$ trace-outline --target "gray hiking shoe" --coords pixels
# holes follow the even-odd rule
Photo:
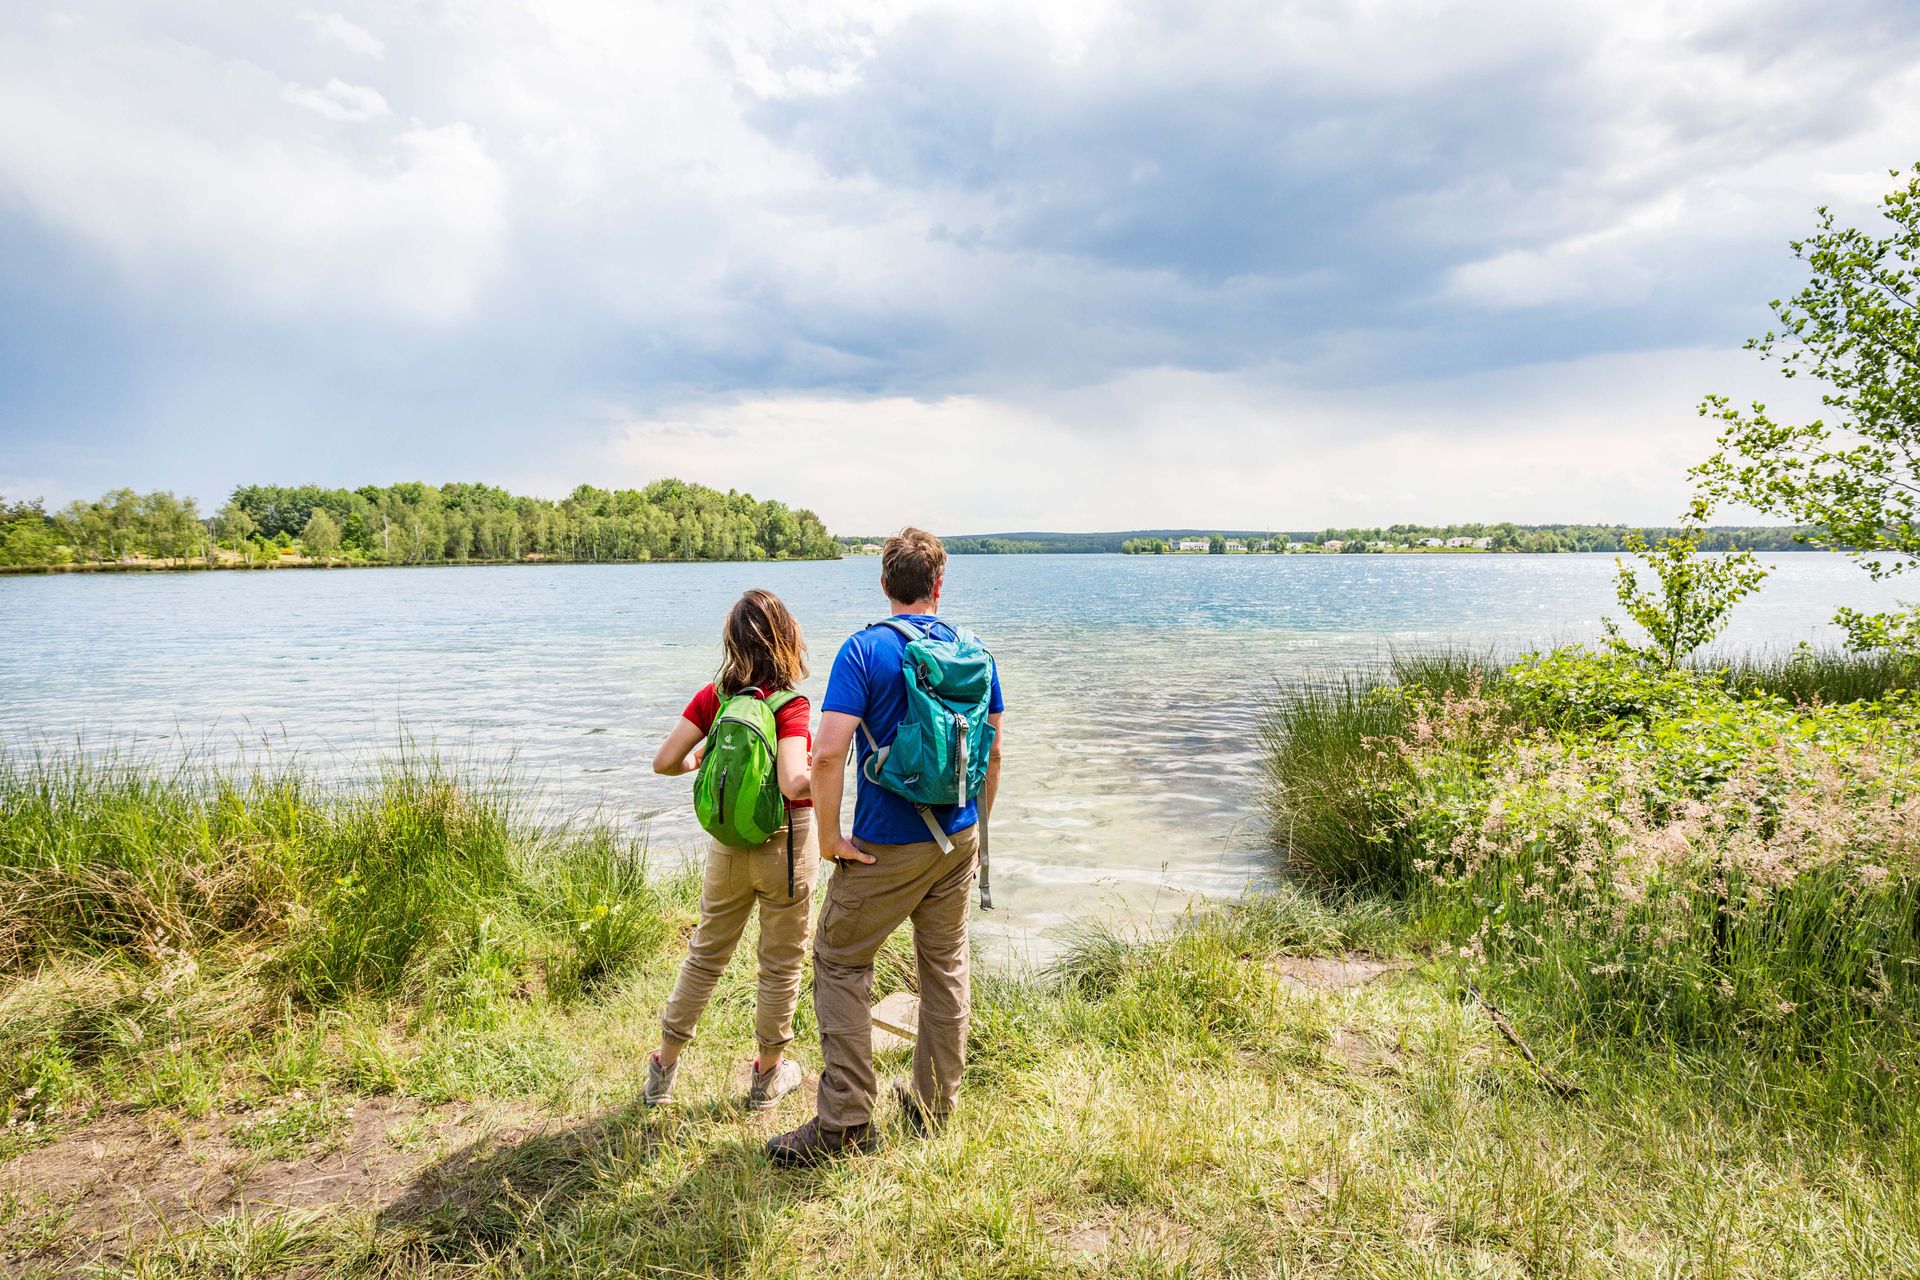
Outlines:
[[[664,1067],[656,1053],[649,1058],[647,1081],[642,1096],[642,1104],[650,1107],[666,1105],[672,1103],[672,1090],[677,1073],[678,1061],[672,1067]]]
[[[753,1071],[747,1104],[750,1109],[760,1111],[771,1109],[801,1085],[803,1076],[801,1068],[791,1059],[784,1058],[775,1067],[766,1072]]]

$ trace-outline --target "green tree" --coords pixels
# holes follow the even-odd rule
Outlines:
[[[156,491],[139,498],[135,516],[137,546],[151,556],[174,562],[196,555],[205,533],[194,498],[179,499],[169,491]]]
[[[42,565],[56,563],[59,558],[59,548],[52,532],[44,522],[20,520],[0,526],[0,565],[15,566]]]
[[[338,524],[323,508],[314,507],[301,533],[301,540],[309,557],[317,557],[328,565],[340,546],[340,530]]]
[[[223,544],[240,554],[245,562],[252,563],[252,544],[250,540],[258,528],[256,521],[236,500],[230,499],[216,515],[214,522],[217,536]]]
[[[1625,560],[1616,560],[1616,595],[1629,618],[1647,633],[1648,643],[1636,645],[1629,641],[1612,619],[1604,623],[1609,642],[1616,649],[1670,669],[1725,629],[1735,604],[1756,589],[1768,571],[1757,564],[1751,552],[1733,551],[1712,558],[1699,554],[1697,530],[1684,530],[1650,548],[1640,533],[1629,533],[1624,541],[1627,551],[1646,558],[1658,582],[1656,589],[1642,590],[1635,571]]]
[[[1748,348],[1778,363],[1787,377],[1809,376],[1824,385],[1822,401],[1832,417],[1799,424],[1776,421],[1761,402],[1739,409],[1724,396],[1707,396],[1700,412],[1724,423],[1717,452],[1694,471],[1704,502],[1726,499],[1812,527],[1800,536],[1816,545],[1852,551],[1876,580],[1913,569],[1920,552],[1920,164],[1883,200],[1882,213],[1892,232],[1881,236],[1837,224],[1831,209],[1821,207],[1817,233],[1790,246],[1811,271],[1809,283],[1792,298],[1771,303],[1780,327],[1746,343]],[[1843,608],[1835,618],[1857,648],[1897,648],[1920,653],[1920,603],[1898,612],[1870,614]]]
[[[1210,555],[1224,555],[1227,549],[1225,536],[1218,534],[1210,536],[1208,550]]]

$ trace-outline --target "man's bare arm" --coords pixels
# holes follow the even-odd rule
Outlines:
[[[1001,770],[1002,746],[1004,740],[1003,713],[995,713],[988,716],[988,723],[994,727],[995,734],[981,793],[978,800],[980,821],[984,823],[989,819],[998,791]]]
[[[811,777],[811,790],[822,858],[835,862],[852,861],[871,863],[874,859],[858,849],[847,838],[840,822],[847,760],[859,722],[858,718],[844,713],[824,711],[815,741]]]

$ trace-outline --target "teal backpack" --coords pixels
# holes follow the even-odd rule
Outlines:
[[[891,743],[882,747],[862,721],[871,751],[865,766],[866,779],[912,802],[943,851],[952,846],[929,807],[962,804],[980,795],[996,730],[987,720],[994,673],[994,657],[971,632],[956,627],[954,641],[941,640],[897,616],[872,625],[890,627],[907,640],[902,666],[907,688],[907,711]]]
[[[757,689],[747,688],[724,700],[706,740],[706,749],[694,786],[694,808],[701,827],[726,848],[751,849],[767,842],[783,825],[787,826],[789,898],[794,894],[793,836],[785,799],[778,786],[776,712],[799,695],[791,689],[763,698]]]

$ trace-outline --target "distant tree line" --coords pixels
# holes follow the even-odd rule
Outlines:
[[[1630,550],[1629,541],[1637,532],[1653,543],[1680,532],[1679,528],[1573,524],[1521,525],[1510,522],[1439,525],[1394,524],[1386,527],[1329,529],[1312,534],[1286,535],[1293,540],[1323,544],[1337,540],[1345,546],[1383,543],[1392,546],[1414,546],[1433,538],[1445,542],[1460,538],[1491,540],[1487,549],[1496,552],[1550,553],[1569,552],[1620,552]],[[1808,529],[1776,526],[1720,526],[1699,533],[1699,550],[1707,551],[1742,549],[1771,552],[1807,549]]]
[[[1203,541],[1212,554],[1234,551],[1283,551],[1296,542],[1318,549],[1337,543],[1341,552],[1362,553],[1375,549],[1416,548],[1431,540],[1486,539],[1488,551],[1535,553],[1580,552],[1618,553],[1627,550],[1629,537],[1637,531],[1655,543],[1682,530],[1649,526],[1560,524],[1544,525],[1469,522],[1443,525],[1394,524],[1389,526],[1279,532],[1164,529],[1106,533],[1029,533],[946,538],[947,549],[956,554],[1088,553],[1170,554],[1184,541]],[[1814,550],[1814,531],[1807,527],[1759,526],[1720,526],[1697,532],[1701,551],[1725,551],[1737,548],[1765,552]]]
[[[812,511],[668,478],[641,489],[605,490],[583,484],[561,501],[513,495],[495,486],[460,483],[436,486],[415,482],[349,489],[252,485],[238,487],[218,511],[206,516],[193,498],[123,489],[49,513],[38,500],[0,505],[0,565],[20,566],[153,560],[162,562],[253,563],[295,552],[330,562],[408,564],[539,559],[567,561],[732,560],[833,558],[841,548]]]

